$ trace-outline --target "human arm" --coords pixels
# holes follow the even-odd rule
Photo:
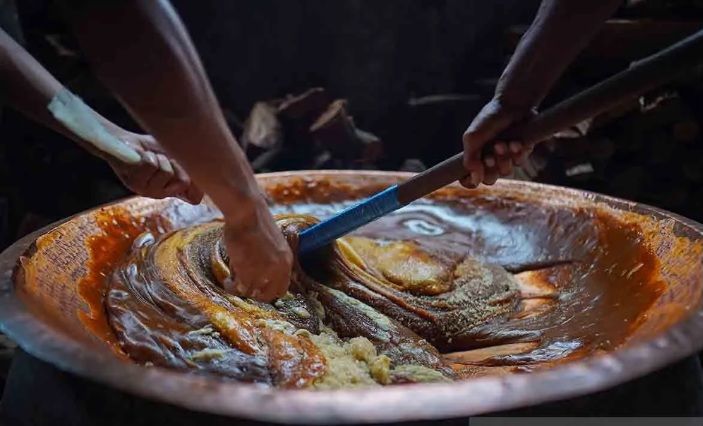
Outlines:
[[[171,156],[175,158],[221,210],[225,219],[225,240],[232,271],[236,276],[235,292],[268,301],[283,294],[288,287],[292,261],[292,253],[271,215],[246,158],[228,128],[197,54],[183,25],[168,2],[151,0],[63,0],[71,22],[83,49],[103,83],[114,92],[136,120],[160,142]]]
[[[37,122],[58,132],[71,139],[90,152],[107,161],[126,186],[138,194],[158,198],[169,196],[178,196],[188,201],[198,203],[203,196],[193,184],[180,166],[168,159],[156,141],[150,136],[130,132],[120,127],[88,108],[88,113],[93,115],[106,131],[117,138],[116,143],[127,145],[121,149],[135,156],[135,161],[123,161],[106,151],[102,150],[67,127],[54,116],[47,107],[55,96],[66,89],[23,48],[4,32],[0,29],[0,90],[6,102],[13,108]]]
[[[566,0],[543,0],[532,24],[521,40],[497,84],[493,99],[479,112],[463,135],[464,165],[470,175],[461,182],[468,187],[476,187],[479,183],[494,184],[498,177],[510,174],[514,165],[520,164],[531,151],[532,146],[525,146],[519,141],[495,141],[501,132],[518,122],[529,119],[557,80],[598,31],[607,18],[611,16],[620,4],[622,0],[594,0],[588,1]],[[493,152],[481,159],[484,144],[495,142]]]

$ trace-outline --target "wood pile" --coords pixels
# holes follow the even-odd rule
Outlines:
[[[702,135],[703,85],[697,88],[689,83],[701,82],[702,73],[696,78],[687,82],[680,82],[663,90],[646,95],[623,105],[613,111],[594,117],[560,133],[543,145],[536,156],[547,165],[539,172],[537,180],[600,192],[665,208],[699,220],[703,219],[703,139]]]
[[[699,200],[703,193],[700,189],[703,178],[703,144],[699,111],[687,102],[676,88],[639,98],[616,111],[596,117],[558,135],[551,144],[553,152],[550,158],[550,165],[540,179],[588,189],[663,207],[694,217],[701,217],[703,206]]]
[[[333,100],[323,88],[313,88],[301,94],[268,101],[258,102],[254,105],[244,125],[240,141],[255,171],[260,172],[301,169],[374,169],[383,155],[383,143],[377,136],[356,127],[353,117],[349,114],[346,100],[340,99]]]

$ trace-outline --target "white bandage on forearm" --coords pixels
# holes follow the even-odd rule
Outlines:
[[[141,158],[139,153],[113,135],[109,133],[99,121],[94,112],[79,98],[66,89],[62,89],[49,103],[48,108],[55,118],[71,131],[103,153],[110,155],[127,164],[135,164],[140,162]]]

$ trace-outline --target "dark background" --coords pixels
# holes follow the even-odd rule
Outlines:
[[[460,135],[473,116],[491,96],[497,78],[540,2],[533,0],[175,0],[174,4],[189,30],[234,133],[238,136],[253,104],[321,85],[334,97],[345,98],[356,125],[381,137],[384,154],[365,168],[419,170],[461,150]],[[703,114],[703,85],[700,72],[691,74],[610,114],[595,118],[540,147],[531,160],[515,177],[593,190],[666,208],[697,220],[703,220],[703,143],[700,132]],[[0,249],[41,226],[86,209],[129,194],[107,166],[58,134],[41,128],[5,107],[0,118]],[[564,76],[545,104],[577,91],[703,26],[703,1],[626,1],[615,18]],[[137,130],[125,112],[92,77],[89,68],[52,2],[40,0],[0,1],[0,24],[28,49],[56,77],[105,116],[130,129]],[[283,162],[277,168],[296,168]],[[337,163],[341,167],[353,167],[353,163]]]

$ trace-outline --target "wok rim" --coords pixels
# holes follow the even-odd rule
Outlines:
[[[148,368],[120,360],[108,351],[85,351],[77,340],[38,319],[17,295],[13,281],[13,272],[17,260],[39,236],[75,217],[138,197],[131,197],[100,206],[59,221],[21,238],[0,254],[0,330],[30,354],[63,370],[137,396],[207,413],[255,420],[297,424],[390,422],[455,418],[511,409],[583,395],[606,389],[652,372],[692,354],[703,347],[703,305],[700,300],[685,319],[675,324],[655,338],[632,344],[604,355],[586,358],[538,372],[483,377],[441,384],[417,384],[386,387],[327,391],[297,390],[275,390],[258,385],[221,380],[154,367]],[[582,190],[531,182],[500,180],[495,186],[516,189],[545,190],[564,198],[605,204],[617,210],[646,214],[660,219],[672,219],[703,238],[703,224],[659,208]],[[345,175],[356,178],[408,178],[414,174],[405,172],[317,170],[258,174],[257,178],[264,181],[285,178],[322,177]]]

